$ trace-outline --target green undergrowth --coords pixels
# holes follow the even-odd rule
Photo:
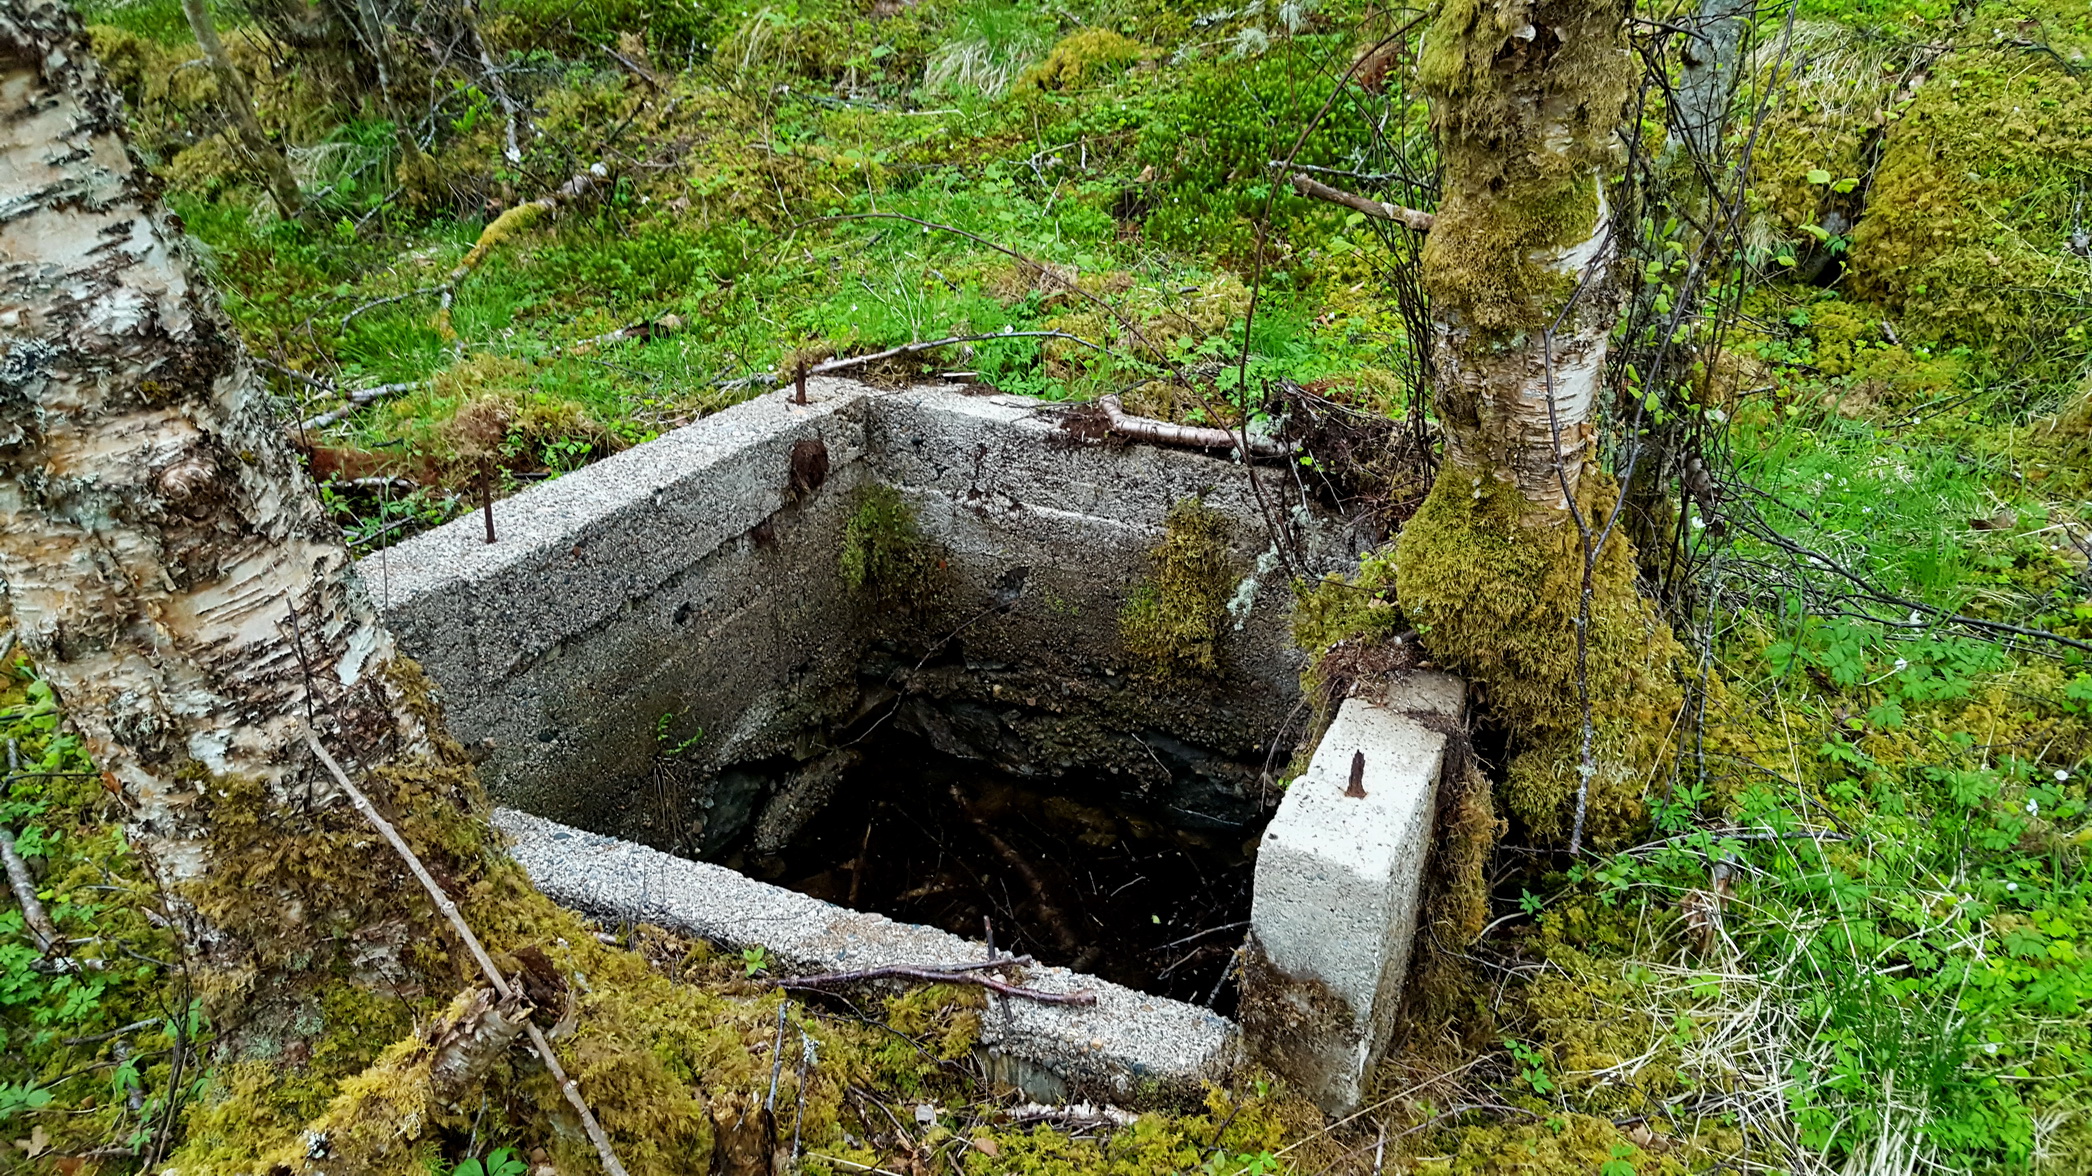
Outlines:
[[[0,1141],[28,1140],[36,1145],[0,1153],[1,1166],[106,1147],[139,1147],[173,1117],[198,1080],[192,1055],[181,1064],[200,1031],[199,1010],[182,979],[181,945],[166,923],[173,911],[129,852],[121,831],[122,805],[90,763],[76,737],[65,732],[53,693],[23,659],[0,660],[0,743],[11,753],[0,798],[0,821],[31,870],[37,896],[68,947],[60,957],[41,956],[18,903],[0,905]]]
[[[855,508],[846,521],[838,561],[839,573],[845,586],[883,606],[908,608],[927,607],[945,562],[922,532],[913,508],[897,489],[883,484],[871,484],[858,491]]]

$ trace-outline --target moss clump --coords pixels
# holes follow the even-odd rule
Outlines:
[[[1164,540],[1149,552],[1154,568],[1151,578],[1136,586],[1119,617],[1120,638],[1128,651],[1161,674],[1216,673],[1221,667],[1220,640],[1228,619],[1228,604],[1240,576],[1228,543],[1230,525],[1227,517],[1193,496],[1175,504],[1167,516]]]
[[[839,564],[841,579],[852,591],[865,593],[884,605],[919,605],[929,593],[938,561],[916,520],[913,509],[894,487],[875,484],[860,490],[856,507],[845,525]]]
[[[1316,660],[1343,641],[1375,646],[1398,634],[1406,622],[1395,601],[1396,564],[1392,547],[1363,556],[1355,573],[1348,577],[1331,575],[1311,585],[1297,585],[1292,627],[1294,642]]]
[[[1583,576],[1581,536],[1565,512],[1529,502],[1513,485],[1476,468],[1447,463],[1424,504],[1398,538],[1396,583],[1402,608],[1438,661],[1469,678],[1525,750],[1513,761],[1504,796],[1512,811],[1543,835],[1566,833],[1578,779],[1582,717],[1577,634]],[[1601,841],[1628,831],[1641,817],[1640,782],[1668,750],[1667,736],[1683,696],[1672,669],[1682,653],[1675,639],[1636,589],[1632,545],[1615,533],[1595,562],[1587,657],[1588,686],[1598,738],[1597,773],[1590,786],[1590,831]],[[1615,491],[1607,479],[1587,472],[1580,505],[1585,518],[1605,518]]]
[[[1043,61],[1024,73],[1020,84],[1050,91],[1080,88],[1097,77],[1122,70],[1140,59],[1143,50],[1139,44],[1110,29],[1091,27],[1079,30],[1056,43]]]
[[[2092,485],[2092,379],[2088,379],[2055,416],[2034,423],[2028,432],[2027,440],[2032,459],[2029,463],[2028,476],[2044,484],[2052,492],[2066,493]]]
[[[1983,346],[2004,357],[2032,345],[2035,360],[2053,359],[2059,337],[2069,336],[2069,352],[2079,352],[2085,337],[2081,307],[2092,294],[2092,264],[2068,251],[2068,237],[2077,223],[2084,177],[2092,168],[2092,77],[2045,57],[2003,46],[1965,50],[1942,59],[1938,74],[1919,90],[1885,132],[1880,163],[1869,188],[1866,212],[1853,236],[1849,267],[1855,294],[1882,304],[1908,336],[1916,341]],[[2069,15],[2052,18],[2032,39],[2059,44],[2092,36],[2092,22],[2081,4]],[[2029,14],[2003,5],[1983,5],[1971,24],[2027,20]]]

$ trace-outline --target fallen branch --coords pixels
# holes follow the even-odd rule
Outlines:
[[[18,851],[11,831],[0,826],[0,859],[4,864],[10,887],[23,912],[25,925],[40,955],[50,958],[62,949],[64,941],[38,896],[34,879],[25,860]]]
[[[1106,1127],[1123,1128],[1132,1126],[1139,1118],[1138,1114],[1107,1104],[1095,1104],[1086,1101],[1057,1106],[1031,1102],[1012,1107],[1005,1112],[1006,1121],[1015,1124],[1038,1122],[1052,1122],[1067,1128]]]
[[[1096,1004],[1097,998],[1093,992],[1053,993],[1011,984],[980,974],[984,969],[1030,962],[1029,957],[1013,957],[951,967],[897,965],[803,977],[782,978],[776,981],[783,988],[814,988],[884,979],[907,979],[930,983],[953,983],[979,986],[1002,995],[1032,1000],[1040,1003],[1087,1006]]]
[[[446,340],[455,341],[456,335],[450,323],[456,285],[477,269],[496,246],[528,228],[560,206],[583,196],[609,174],[603,164],[595,163],[587,171],[576,174],[549,195],[513,206],[503,212],[485,227],[473,246],[440,286],[434,288],[441,296],[435,327]]]
[[[1112,431],[1133,439],[1164,445],[1209,450],[1233,450],[1242,447],[1243,437],[1234,431],[1223,428],[1184,425],[1125,413],[1118,395],[1107,395],[1096,402],[1104,411]],[[1256,456],[1282,456],[1288,448],[1275,438],[1253,437],[1249,439],[1249,452]]]
[[[423,387],[424,381],[409,381],[353,390],[348,393],[347,404],[303,420],[299,424],[300,429],[310,431],[327,428],[351,415],[356,409],[388,396]]]
[[[506,1001],[515,998],[515,990],[494,963],[458,909],[393,826],[376,809],[370,800],[353,784],[337,761],[327,751],[309,726],[303,731],[308,745],[361,814],[395,850],[466,945],[499,997]],[[524,1028],[565,1098],[575,1109],[609,1176],[629,1176],[618,1160],[603,1129],[580,1094],[578,1084],[566,1074],[543,1031],[534,1022],[526,1021]]]
[[[1291,185],[1299,195],[1348,207],[1374,218],[1391,220],[1419,233],[1429,233],[1435,219],[1433,214],[1375,200],[1321,183],[1303,172],[1292,175]]]

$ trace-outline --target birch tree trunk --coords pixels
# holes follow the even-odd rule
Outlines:
[[[436,870],[466,886],[488,868],[470,767],[447,741],[417,671],[400,657],[299,467],[234,331],[188,263],[179,226],[126,146],[122,107],[90,57],[76,16],[59,0],[25,0],[0,9],[0,583],[17,632],[128,811],[129,839],[194,916],[203,990],[224,1057],[268,1056],[293,1038],[321,983],[342,982],[400,994],[455,992],[464,975],[427,942],[444,938],[395,861],[367,848],[371,835],[303,743],[305,724],[390,807]]]
[[[1604,183],[1606,166],[1613,156],[1631,72],[1622,32],[1625,6],[1612,0],[1501,1],[1447,0],[1429,34],[1419,68],[1441,154],[1444,193],[1423,253],[1424,280],[1432,306],[1439,408],[1451,464],[1492,470],[1532,501],[1565,508],[1579,483],[1590,434],[1589,419],[1619,303],[1609,276],[1612,257]]]
[[[1441,158],[1442,195],[1422,251],[1422,278],[1430,303],[1436,403],[1446,449],[1434,490],[1397,540],[1397,592],[1401,606],[1439,662],[1467,675],[1513,735],[1514,758],[1502,794],[1535,837],[1580,840],[1587,791],[1600,840],[1622,833],[1639,816],[1638,771],[1661,753],[1640,731],[1664,726],[1675,691],[1667,669],[1676,642],[1635,590],[1632,548],[1604,523],[1615,493],[1610,479],[1589,470],[1595,407],[1621,302],[1614,278],[1606,187],[1634,69],[1622,29],[1628,6],[1620,0],[1441,0],[1417,64]]]

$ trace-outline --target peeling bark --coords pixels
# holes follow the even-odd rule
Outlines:
[[[433,708],[414,703],[392,642],[301,471],[242,346],[187,257],[179,225],[126,145],[123,110],[88,51],[78,18],[59,0],[29,0],[0,9],[0,585],[23,645],[57,691],[91,755],[128,803],[128,836],[176,895],[194,900],[214,885],[248,914],[239,926],[203,918],[196,962],[221,978],[211,1012],[225,1046],[245,1023],[283,1017],[313,980],[273,966],[257,945],[271,935],[313,940],[307,964],[318,975],[334,953],[354,953],[347,973],[425,989],[397,928],[426,917],[408,890],[331,886],[269,865],[303,837],[359,821],[303,746],[302,727],[312,721],[353,774],[420,761],[440,752]],[[253,861],[248,878],[222,879],[226,819],[236,820]],[[469,812],[468,775],[428,773],[438,803]],[[397,876],[389,862],[342,866],[374,882]],[[446,862],[461,877],[476,872],[470,860]]]

